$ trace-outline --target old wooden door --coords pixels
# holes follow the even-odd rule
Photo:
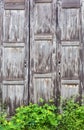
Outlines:
[[[13,114],[15,108],[18,106],[25,104],[25,105],[28,104],[28,40],[29,36],[28,32],[29,12],[29,5],[28,0],[5,0],[0,3],[1,8],[0,11],[0,51],[1,57],[0,57],[1,77],[2,95],[2,100],[5,105],[6,105],[7,109],[10,114]]]
[[[78,0],[71,1],[65,0],[63,0],[58,3],[58,29],[56,30],[60,30],[60,37],[56,37],[58,38],[58,53],[61,55],[59,56],[58,57],[59,62],[60,61],[58,66],[59,70],[60,83],[61,91],[61,96],[64,98],[68,98],[72,96],[75,96],[81,94],[82,89],[81,86],[81,56],[80,58],[81,46],[81,14],[80,1]]]
[[[46,100],[47,102],[50,98],[51,99],[55,98],[56,74],[56,0],[30,0],[30,37],[30,101],[35,102],[39,102],[40,98],[42,98]]]
[[[80,0],[70,0],[72,1],[64,0],[8,0],[1,0],[0,3],[0,90],[1,90],[0,94],[0,98],[2,97],[3,102],[7,105],[8,112],[12,113],[17,106],[24,104],[28,104],[28,100],[31,102],[38,103],[41,97],[47,101],[50,99],[59,99],[60,95],[61,97],[66,98],[76,95],[82,94],[83,82],[83,63],[83,46],[82,41],[83,43],[82,35],[84,26],[83,23],[83,12],[83,4],[80,8]],[[54,100],[59,104],[58,100]]]

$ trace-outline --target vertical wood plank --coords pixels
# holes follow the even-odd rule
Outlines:
[[[29,84],[30,70],[30,63],[29,65],[30,61],[29,63],[30,59],[30,47],[29,34],[30,33],[29,30],[29,19],[30,21],[29,16],[29,11],[30,13],[29,6],[29,0],[25,0],[25,46],[26,44],[25,51],[25,60],[24,61],[26,65],[25,68],[25,80],[24,93],[24,104],[27,105],[28,105],[29,101]]]
[[[81,37],[80,41],[81,39],[81,43],[80,56],[80,70],[81,76],[80,74],[81,83],[80,81],[81,88],[80,92],[82,93],[83,103],[84,105],[84,77],[83,79],[84,75],[84,1],[82,0],[81,1],[81,6],[82,4],[80,11],[81,12],[80,17],[80,21],[81,25],[80,23],[81,30],[80,37]]]
[[[61,89],[61,34],[60,21],[60,17],[61,11],[60,13],[61,9],[61,2],[59,1],[57,1],[56,8],[56,43],[57,41],[56,48],[56,96],[57,94],[56,99],[56,105],[59,106],[60,104]]]
[[[0,109],[1,111],[2,101],[2,31],[3,17],[3,0],[1,0],[0,3]]]

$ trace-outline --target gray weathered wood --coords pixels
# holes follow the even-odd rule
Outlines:
[[[11,2],[15,3],[19,2],[17,3],[24,3],[26,1],[24,0],[4,0],[6,4],[7,3],[11,3]]]
[[[2,62],[2,66],[1,66],[3,78],[2,79],[2,96],[3,104],[5,104],[7,108],[7,112],[10,114],[13,114],[16,107],[23,105],[27,105],[28,103],[28,72],[29,52],[28,48],[29,44],[29,1],[27,0],[25,0],[24,10],[20,10],[22,9],[18,7],[12,9],[11,4],[10,6],[11,8],[4,8],[3,11],[3,22],[0,26],[4,28],[3,29],[1,33],[3,33],[2,42]],[[22,4],[23,0],[17,0],[19,1],[14,0],[13,3],[17,2]],[[9,0],[5,1],[11,3],[11,1]],[[4,5],[6,4],[5,2]]]
[[[25,32],[24,34],[25,19],[25,11],[23,10],[4,10],[4,14],[3,18],[4,16],[3,23],[3,41],[6,42],[16,42],[14,43],[20,42],[24,42],[25,36],[24,37]]]
[[[5,9],[10,10],[12,9],[15,10],[17,9],[18,11],[19,9],[24,10],[25,8],[25,0],[5,0],[5,6],[4,4]]]
[[[59,20],[59,22],[62,22],[60,23],[59,23],[61,28],[61,40],[65,40],[64,41],[68,40],[72,41],[70,40],[75,41],[79,41],[79,35],[80,31],[79,24],[80,23],[79,16],[79,9],[73,9],[75,8],[71,9],[61,9],[60,16],[61,16]]]
[[[0,112],[2,109],[1,105],[2,107],[2,49],[3,51],[2,46],[2,30],[3,16],[3,1],[0,1]]]
[[[82,4],[81,8],[81,12],[80,10],[81,14],[80,16],[81,26],[82,24],[81,29],[81,33],[82,31],[81,36],[81,44],[80,57],[80,62],[81,60],[80,65],[81,63],[80,67],[81,73],[80,71],[81,75],[81,89],[80,90],[82,94],[83,100],[83,105],[84,103],[84,77],[83,79],[84,75],[84,1],[82,0],[81,1],[81,6]]]
[[[55,61],[56,55],[56,34],[55,36],[56,31],[55,26],[56,28],[56,17],[55,13],[56,7],[56,0],[41,0],[43,1],[37,0],[31,0],[30,3],[30,40],[30,101],[35,102],[35,103],[40,101],[39,100],[40,98],[44,98],[47,101],[52,98],[55,98],[55,87],[56,73],[55,68],[56,70],[56,65]],[[52,75],[51,76],[51,77],[48,76]]]
[[[61,4],[63,3],[59,2],[58,5],[58,14],[57,37],[57,58],[58,62],[57,67],[57,73],[58,84],[61,92],[61,96],[64,98],[70,98],[72,96],[79,96],[80,92],[80,87],[81,89],[80,82],[80,49],[81,45],[80,30],[81,26],[80,25],[80,9],[78,8],[71,8],[73,9],[67,8],[69,9],[62,8]],[[69,3],[68,0],[67,3]]]
[[[80,0],[62,0],[62,8],[80,8]]]
[[[35,0],[36,3],[48,3],[52,2],[52,0]]]

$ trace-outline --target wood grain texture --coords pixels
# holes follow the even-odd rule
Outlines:
[[[2,29],[3,17],[2,11],[0,9],[0,84],[2,80],[2,68],[1,70],[2,66],[2,46],[1,48],[2,42]]]
[[[0,1],[0,112],[2,109],[1,105],[2,107],[2,49],[3,51],[2,44],[2,30],[3,16],[3,1]]]
[[[4,42],[16,42],[14,43],[19,42],[23,42],[24,43],[25,38],[24,34],[25,34],[24,30],[25,22],[25,11],[23,10],[6,10],[4,11],[3,24],[3,38]]]
[[[4,85],[3,86],[3,91],[2,96],[3,102],[6,106],[7,108],[7,113],[11,115],[13,115],[15,110],[15,108],[19,107],[19,106],[23,105],[24,101],[24,92],[23,94],[24,90],[24,85],[16,85],[18,84],[10,85],[6,84]]]
[[[76,84],[72,85],[73,84],[69,85],[65,84],[67,85],[62,85],[61,90],[61,95],[63,99],[67,99],[65,98],[69,99],[71,97],[75,96],[79,96],[79,85],[74,85]]]
[[[8,9],[12,10],[10,9],[16,10],[16,9],[20,10],[18,9],[24,10],[25,8],[25,0],[5,0],[4,3],[5,3],[4,8],[8,10]]]
[[[71,46],[65,45],[67,46],[63,46],[61,50],[62,57],[61,62],[62,62],[61,67],[62,67],[61,71],[62,75],[61,73],[62,78],[63,78],[67,79],[65,78],[69,79],[67,78],[71,79],[72,77],[72,79],[80,77],[78,76],[79,72],[79,58],[80,60],[79,53],[79,46]]]
[[[25,4],[23,3],[6,3],[4,7],[6,10],[24,10],[25,8]]]
[[[81,38],[81,43],[80,56],[80,68],[81,72],[79,73],[81,73],[80,77],[81,81],[81,85],[80,92],[82,93],[82,97],[84,97],[84,78],[83,80],[84,74],[84,1],[81,1],[82,7],[81,5],[80,14],[81,30],[81,36],[80,34]],[[84,101],[83,99],[83,103],[84,105]]]
[[[19,80],[24,79],[24,64],[25,52],[25,48],[23,47],[24,48],[20,47],[15,47],[15,48],[8,46],[10,47],[5,47],[3,53],[3,80]]]
[[[35,3],[51,3],[53,1],[51,0],[35,0]]]
[[[84,0],[82,3],[81,13],[83,14],[81,14],[82,26],[82,42],[84,42],[84,36],[83,38],[84,32]]]
[[[80,0],[62,0],[62,8],[80,8]]]
[[[79,41],[79,35],[80,29],[79,22],[80,24],[79,15],[79,9],[67,9],[69,10],[65,9],[60,10],[63,12],[59,12],[62,14],[60,14],[61,16],[59,20],[60,23],[61,21],[60,25],[61,29],[61,40],[68,40]]]
[[[52,7],[51,3],[38,3],[40,4],[36,4],[35,7],[34,20],[35,18],[34,26],[35,24],[35,32],[34,30],[35,34],[39,33],[37,34],[42,33],[49,33],[47,34],[51,33],[51,28],[52,30],[51,25],[52,27],[52,21],[51,23],[52,19]]]
[[[81,36],[80,30],[81,26],[80,21],[80,9],[64,9],[61,7],[61,3],[60,1],[57,7],[58,20],[57,23],[57,58],[58,62],[57,67],[57,77],[58,85],[60,89],[59,94],[61,91],[61,96],[64,98],[71,98],[69,97],[76,95],[74,96],[81,94],[80,91],[81,86],[80,85],[80,55],[81,39],[80,34]]]
[[[24,4],[25,0],[5,0],[5,3],[12,3],[10,2],[17,3],[22,3],[23,2]]]
[[[25,76],[24,83],[25,81],[24,90],[24,105],[28,105],[29,103],[29,89],[30,75],[30,37],[29,39],[30,35],[29,29],[30,31],[29,27],[30,29],[29,24],[30,23],[29,19],[30,21],[29,16],[29,12],[30,14],[29,8],[30,10],[29,4],[29,0],[25,0],[25,24],[24,28],[25,32],[25,57],[24,64],[25,62],[24,67],[24,72]]]
[[[52,46],[52,42],[47,40],[48,41],[35,41],[34,56],[32,53],[33,58],[35,59],[34,64],[34,72],[44,73],[49,72],[47,73],[51,72],[52,68],[51,61],[52,63],[52,52],[51,48]]]
[[[46,103],[47,102],[51,99],[54,99],[54,93],[52,85],[52,78],[48,76],[48,78],[45,74],[44,77],[39,77],[41,76],[37,77],[34,76],[33,83],[34,81],[34,101],[35,103],[39,103],[40,99],[40,98],[45,99]]]
[[[52,0],[52,4],[50,0],[44,1],[37,1],[31,0],[30,3],[30,30],[31,34],[30,41],[30,94],[31,94],[30,98],[30,102],[39,102],[39,98],[42,97],[47,101],[51,98],[53,98],[56,96],[55,94],[55,90],[56,70],[55,72],[56,66],[55,62],[56,54],[56,34],[55,36],[56,28],[55,30],[56,24],[56,17],[55,13],[56,5],[56,0]],[[51,78],[49,78],[45,75],[47,74],[47,75],[51,74]],[[38,78],[34,78],[37,74]],[[34,97],[33,95],[35,95],[35,99]],[[41,77],[43,76],[44,78]],[[48,87],[47,85],[48,82]]]
[[[19,8],[15,10],[11,9],[13,10],[3,10],[3,21],[2,25],[3,29],[2,50],[2,68],[1,66],[3,76],[2,85],[2,98],[3,104],[5,104],[7,108],[7,113],[10,115],[14,114],[15,108],[16,108],[24,104],[25,105],[29,104],[28,103],[28,68],[29,70],[28,65],[29,52],[28,48],[29,44],[29,1],[27,0],[25,0],[26,4],[25,6],[25,10],[20,10]],[[19,0],[18,2],[20,2]]]

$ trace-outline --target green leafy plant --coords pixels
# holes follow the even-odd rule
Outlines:
[[[0,130],[4,130],[5,129],[7,125],[6,114],[5,114],[2,112],[0,112]]]
[[[22,129],[25,130],[29,129],[27,130],[35,129],[39,129],[37,128],[42,129],[47,129],[47,128],[55,130],[54,129],[56,128],[57,124],[56,116],[57,116],[55,113],[56,107],[54,105],[50,105],[46,104],[42,106],[40,106],[37,104],[31,104],[28,106],[24,107],[24,106],[17,109],[16,112],[15,116],[13,117],[10,123],[11,123],[12,126],[12,123],[15,127],[15,124],[18,129],[18,130]],[[11,127],[13,129],[11,130],[15,129],[14,130],[17,128]]]
[[[58,128],[60,130],[83,130],[84,128],[84,106],[80,106],[78,103],[74,103],[74,100],[70,100],[68,101],[67,101],[63,107],[63,111],[62,115],[61,113],[62,117],[59,123]]]
[[[6,120],[6,116],[3,112],[1,113],[0,114],[0,130],[83,130],[84,128],[84,105],[80,106],[78,103],[74,103],[74,100],[70,99],[72,100],[64,101],[62,104],[62,113],[59,113],[57,107],[54,105],[52,99],[49,103],[45,103],[43,99],[41,99],[40,104],[31,104],[28,106],[23,106],[16,109],[16,114],[12,117],[10,121],[8,121]]]

